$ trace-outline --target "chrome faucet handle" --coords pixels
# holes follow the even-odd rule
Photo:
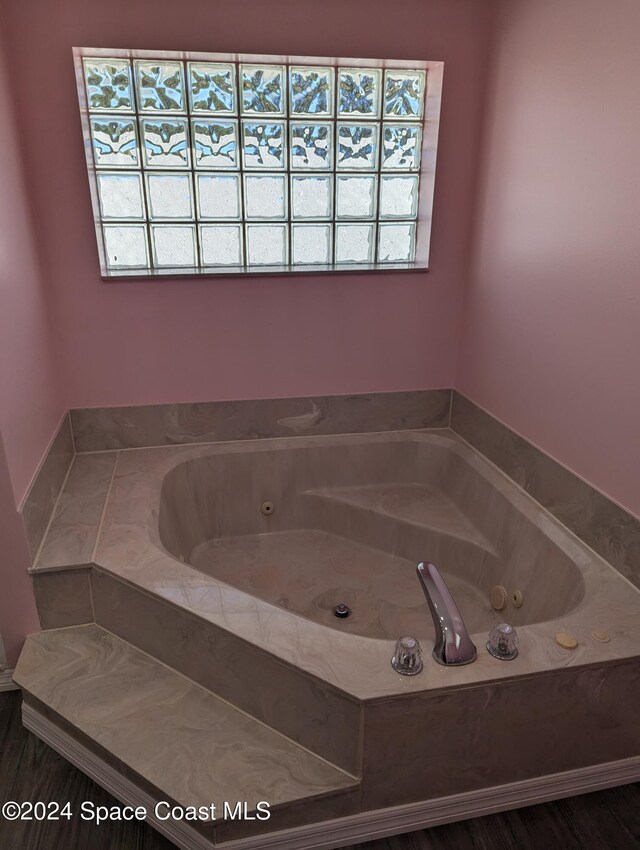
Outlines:
[[[436,634],[433,656],[438,663],[444,665],[462,665],[474,662],[477,657],[477,650],[469,635],[457,606],[442,576],[436,566],[429,562],[422,562],[417,565],[417,573],[431,613]]]
[[[412,676],[418,674],[423,669],[423,663],[421,659],[421,650],[419,642],[415,638],[406,636],[399,639],[396,643],[394,655],[391,661],[392,666],[399,674],[403,675]]]
[[[506,623],[500,623],[492,628],[489,634],[489,639],[486,645],[488,651],[492,656],[501,660],[514,660],[518,655],[518,639],[516,631],[512,626]]]

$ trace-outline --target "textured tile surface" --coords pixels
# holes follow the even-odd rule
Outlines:
[[[218,627],[158,598],[125,584],[98,570],[94,570],[91,579],[96,622],[118,636],[132,643],[290,738],[351,773],[360,773],[361,708],[359,704],[312,676],[239,639],[227,630]]]
[[[550,457],[458,393],[454,392],[451,427],[473,446],[485,455],[564,524],[638,587],[640,587],[640,521]]]
[[[21,508],[22,517],[26,532],[32,560],[34,560],[43,538],[52,513],[74,455],[74,448],[69,415],[65,415],[48,452],[26,496]]]
[[[37,609],[42,629],[52,629],[94,622],[89,579],[89,568],[83,569],[33,573],[32,578]]]
[[[117,457],[117,452],[75,456],[66,484],[58,502],[35,566],[39,569],[67,565],[89,564],[92,559],[100,521]]]
[[[572,769],[640,754],[640,659],[629,662],[557,672],[444,693],[385,700],[365,708],[363,808],[368,809],[420,800]]]
[[[446,427],[449,420],[450,390],[425,390],[404,392],[277,399],[270,399],[83,409],[70,411],[77,452],[98,450],[290,436]]]
[[[357,781],[268,728],[95,625],[45,632],[28,638],[16,670],[16,679],[22,688],[143,777],[148,782],[182,805],[206,805],[238,800],[247,801],[251,810],[259,800],[268,800],[274,807],[305,798],[318,797],[357,787]]]
[[[445,825],[350,846],[346,850],[499,850],[552,847],[573,850],[584,848],[591,850],[636,850],[640,841],[640,784],[635,783],[602,791]],[[0,737],[3,741],[0,799],[47,800],[70,800],[74,812],[87,799],[96,805],[113,806],[119,802],[22,726],[20,715],[20,691],[0,695]],[[175,850],[175,845],[142,821],[110,821],[99,824],[75,818],[36,823],[0,820],[0,847],[39,850],[81,850]],[[330,807],[328,817],[341,814],[339,803],[348,795],[319,800],[313,805]],[[216,830],[217,836],[224,841],[225,835]],[[297,808],[295,803],[287,811]]]

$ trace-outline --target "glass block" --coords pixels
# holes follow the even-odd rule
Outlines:
[[[190,151],[188,141],[187,119],[177,118],[167,118],[163,120],[158,120],[151,118],[141,118],[141,126],[143,153],[145,166],[151,168],[164,168],[189,167],[190,161]]]
[[[282,265],[288,263],[288,229],[286,224],[246,224],[247,253],[247,263],[253,265]]]
[[[195,160],[195,164],[197,168],[238,169],[238,132],[237,121],[228,121],[197,119],[192,119],[192,134]]]
[[[166,111],[185,112],[183,69],[182,62],[165,62],[137,60],[135,64],[139,111],[144,112]]]
[[[144,219],[145,217],[141,178],[140,173],[109,173],[101,172],[96,175],[99,192],[101,216],[102,220],[117,219]]]
[[[131,168],[139,166],[139,152],[135,119],[122,116],[90,115],[90,125],[94,160],[96,167],[116,167]]]
[[[242,65],[240,74],[242,91],[242,113],[247,114],[263,113],[274,115],[285,115],[285,68],[281,66],[270,66]]]
[[[378,262],[413,262],[415,255],[415,222],[403,222],[401,223],[380,223],[378,229]]]
[[[337,175],[336,218],[352,218],[365,219],[375,217],[377,202],[377,177],[373,175]]]
[[[298,115],[331,116],[333,111],[333,90],[334,72],[332,68],[293,67],[289,69],[290,114]]]
[[[189,83],[189,93],[192,113],[227,114],[237,114],[236,96],[235,67],[231,65],[208,63],[188,63]]]
[[[240,192],[240,177],[236,174],[196,174],[196,189],[198,205],[198,217],[209,219],[224,219],[241,220],[242,212]]]
[[[105,246],[106,260],[108,268],[149,268],[148,248],[145,225],[137,224],[122,224],[118,225],[103,225],[103,231]]]
[[[417,126],[384,124],[383,133],[382,156],[382,170],[418,170],[420,165],[421,147],[421,128]]]
[[[326,170],[331,169],[332,161],[332,124],[328,123],[309,124],[305,123],[291,122],[290,127],[291,141],[291,169],[303,169]]]
[[[332,226],[328,224],[292,224],[292,264],[329,264],[332,260]]]
[[[287,195],[286,186],[287,180],[285,175],[267,175],[249,174],[244,176],[245,186],[245,215],[247,219],[277,219],[281,220],[287,218]]]
[[[90,110],[101,111],[119,111],[132,112],[134,107],[131,80],[131,69],[129,61],[125,59],[100,59],[84,58],[83,63],[88,105]]]
[[[256,168],[263,169],[280,170],[286,168],[286,161],[284,147],[285,141],[285,122],[265,123],[258,123],[251,121],[243,121],[243,160],[245,168],[251,169]]]
[[[384,118],[391,117],[398,119],[416,120],[414,119],[422,119],[425,95],[425,81],[426,77],[424,71],[413,71],[407,72],[403,71],[387,70],[385,74],[384,95]]]
[[[374,124],[353,125],[344,123],[337,123],[337,168],[344,169],[376,170],[378,155],[378,127]]]
[[[156,219],[193,219],[194,210],[190,174],[153,174],[147,173],[146,178],[150,212],[150,217]]]
[[[380,95],[381,73],[380,69],[360,68],[339,68],[338,115],[350,115],[356,117],[378,118],[380,111]]]
[[[418,175],[382,176],[380,192],[380,218],[412,218],[417,214],[418,198]]]
[[[155,225],[151,224],[151,240],[154,265],[160,267],[172,267],[197,266],[196,225]]]
[[[327,175],[291,175],[291,210],[293,219],[330,219],[332,215],[333,197],[332,177]]]
[[[336,224],[336,263],[367,263],[373,261],[375,243],[374,239],[375,233],[375,224],[361,223],[355,224]]]
[[[230,224],[220,224],[210,225],[201,225],[199,229],[200,237],[200,252],[202,265],[239,265],[243,264],[242,241],[242,225]]]

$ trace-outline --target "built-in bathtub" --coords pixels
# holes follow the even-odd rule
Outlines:
[[[286,438],[121,451],[104,512],[104,522],[94,557],[97,566],[201,617],[236,637],[360,699],[486,682],[638,655],[640,592],[476,451],[450,432],[411,431],[369,434]],[[406,634],[419,638],[428,657],[433,639],[432,620],[414,568],[421,559],[433,561],[445,576],[479,652],[478,661],[460,669],[443,671],[432,659],[412,680],[399,676],[389,665],[395,639]],[[491,657],[484,649],[490,627],[506,621],[518,629],[520,651],[517,659],[506,663]],[[507,607],[497,612],[490,605],[490,590],[498,584],[507,589]],[[560,631],[574,634],[579,644],[574,652],[561,648],[554,639]],[[353,610],[349,618],[336,619],[332,609],[341,602]],[[592,630],[606,630],[612,638],[607,644],[592,639]],[[274,505],[268,516],[260,510],[265,501]],[[512,600],[516,590],[523,596],[520,608]]]
[[[470,632],[488,632],[492,625],[507,618],[515,627],[553,620],[572,612],[585,597],[585,578],[578,564],[532,520],[520,511],[503,488],[497,488],[459,443],[442,436],[425,434],[415,437],[341,442],[335,439],[279,448],[204,454],[174,464],[163,479],[159,504],[159,538],[169,554],[214,578],[301,617],[343,632],[389,641],[407,633],[432,640],[431,618],[414,571],[417,561],[430,560],[440,566]],[[497,613],[489,604],[491,588],[497,584],[522,594],[523,604]],[[339,619],[332,612],[341,603],[352,609],[349,618]],[[273,513],[264,515],[260,508],[265,503],[273,504]]]
[[[65,564],[40,564],[39,583],[61,588],[57,601],[71,585],[85,601],[62,626],[94,621],[97,628],[148,655],[347,774],[349,790],[298,810],[294,822],[312,824],[352,814],[389,821],[388,807],[395,807],[396,826],[383,827],[390,832],[635,780],[640,776],[640,592],[485,458],[448,429],[268,439],[145,448],[85,456],[107,490],[96,543],[89,561],[75,557],[76,526]],[[444,667],[430,656],[434,637],[431,617],[414,568],[422,559],[436,563],[449,584],[479,653],[475,663]],[[396,639],[408,634],[419,639],[425,664],[418,676],[399,676],[390,664]],[[484,648],[492,624],[506,621],[518,629],[519,655],[509,662],[492,657]],[[506,589],[506,606],[498,612],[490,606],[491,589],[500,584]],[[560,645],[556,638],[562,631],[576,638],[574,650]],[[350,617],[339,620],[332,611],[341,602],[352,608]],[[61,554],[54,537],[46,551]],[[76,487],[83,505],[86,489]]]

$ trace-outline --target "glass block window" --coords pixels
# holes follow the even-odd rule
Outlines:
[[[77,49],[77,77],[103,277],[271,272],[423,269],[427,267],[442,63],[271,57],[179,54]]]

